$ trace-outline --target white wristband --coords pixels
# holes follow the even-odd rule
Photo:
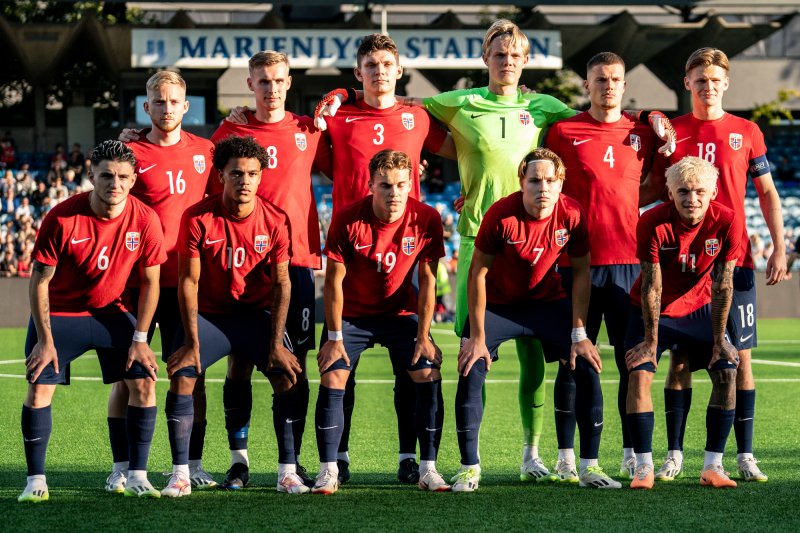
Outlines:
[[[133,339],[132,337],[133,342],[147,342],[148,332],[144,331],[140,331],[136,330],[133,335]]]
[[[343,341],[343,332],[340,330],[336,331],[330,330],[327,331],[329,341]]]
[[[588,338],[585,327],[578,327],[572,329],[571,337],[572,343],[577,343],[587,339]]]

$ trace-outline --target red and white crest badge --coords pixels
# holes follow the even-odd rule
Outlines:
[[[206,166],[205,156],[201,154],[202,155],[194,155],[193,158],[194,167],[197,173],[201,174],[205,172]]]
[[[262,253],[269,248],[269,235],[256,235],[254,245],[255,250],[259,253]]]
[[[630,134],[629,138],[630,140],[630,144],[633,149],[638,152],[641,148],[641,139],[639,135],[635,134]]]
[[[306,150],[307,146],[307,142],[306,135],[303,133],[296,133],[294,134],[295,138],[295,143],[299,150],[304,151]]]
[[[567,243],[569,238],[569,234],[567,229],[559,229],[555,231],[555,242],[559,247],[563,247]]]
[[[140,241],[140,232],[126,232],[125,242],[126,248],[130,251],[135,251],[139,247]]]
[[[519,120],[521,124],[525,126],[529,125],[532,121],[532,119],[530,113],[526,111],[521,111],[519,114]]]
[[[734,150],[738,151],[743,145],[743,138],[742,134],[734,133],[729,133],[729,146]]]
[[[402,113],[401,118],[403,126],[408,130],[413,130],[415,123],[415,119],[413,113]]]
[[[719,252],[720,248],[720,244],[718,239],[707,239],[705,242],[705,253],[710,256],[713,257]]]
[[[402,250],[405,255],[411,256],[415,249],[415,237],[404,237],[402,241]]]

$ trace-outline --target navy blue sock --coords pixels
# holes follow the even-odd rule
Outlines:
[[[474,465],[479,463],[478,451],[479,437],[479,432],[483,414],[482,390],[487,374],[485,362],[482,358],[475,362],[467,377],[460,375],[455,400],[455,410],[457,435],[461,457],[461,465]]]
[[[116,463],[128,461],[128,445],[126,423],[125,417],[120,418],[114,417],[108,417],[107,420],[109,432],[109,438],[113,461]]]
[[[437,387],[437,401],[438,407],[436,411],[436,428],[443,428],[444,418],[444,402],[441,384],[441,379],[439,382],[439,387]],[[437,451],[440,449],[440,445],[442,436],[442,429],[441,429],[435,433],[435,440],[434,444]]]
[[[398,426],[399,453],[416,454],[418,432],[417,434],[416,408],[417,392],[413,381],[406,371],[401,371],[395,376],[394,397],[394,403]]]
[[[193,424],[194,410],[193,398],[191,394],[185,395],[176,394],[168,390],[165,405],[165,412],[167,421],[168,435],[172,456],[172,465],[187,465],[189,458],[189,452],[191,433]]]
[[[156,422],[157,410],[156,406],[148,407],[139,407],[129,405],[127,409],[127,429],[129,448],[129,470],[146,470],[150,447],[152,440]]]
[[[295,464],[296,462],[294,435],[295,436],[294,425],[304,425],[305,419],[300,416],[302,410],[299,399],[300,394],[296,388],[295,388],[286,393],[280,394],[273,394],[273,423],[277,440],[279,456],[278,462],[281,464]]]
[[[756,390],[736,390],[736,406],[735,411],[736,415],[733,423],[737,444],[737,453],[752,453],[753,447],[753,439]]]
[[[575,406],[576,390],[576,385],[574,377],[568,366],[563,364],[559,363],[557,376],[555,381],[554,390],[554,403],[555,423],[558,448],[563,449],[574,448],[574,440],[576,424]]]
[[[708,407],[706,414],[706,424],[707,434],[705,451],[720,453],[724,452],[727,439],[734,421],[735,409],[727,410],[718,409]]]
[[[664,404],[666,424],[666,429],[668,445],[668,450],[682,450],[682,434],[681,430],[684,422],[684,395],[683,390],[668,389],[664,388]]]
[[[420,460],[436,461],[438,449],[436,443],[440,439],[442,428],[437,422],[440,417],[439,412],[444,410],[438,400],[441,387],[441,379],[431,382],[415,383],[416,395],[416,430],[420,445]],[[437,439],[437,432],[440,437]]]
[[[686,425],[690,410],[692,401],[692,388],[683,389],[683,418],[681,424],[679,442],[680,449],[683,450]]]
[[[635,453],[652,453],[652,438],[654,426],[654,412],[649,412],[628,414],[628,422],[631,433],[631,436]]]
[[[225,423],[230,450],[242,450],[248,448],[249,425],[252,408],[252,386],[250,380],[233,380],[226,378],[223,388],[223,402],[225,414]]]
[[[207,420],[193,422],[189,446],[189,453],[188,457],[190,461],[198,461],[202,459],[205,437],[207,426]]]
[[[619,375],[619,383],[617,393],[617,406],[621,424],[622,448],[633,448],[633,443],[630,434],[627,415],[627,394],[629,378],[629,372],[625,360],[625,356],[627,351],[623,345],[614,346],[615,360]]]
[[[354,372],[351,372],[345,387],[345,393],[343,399],[343,411],[344,419],[342,435],[339,443],[338,452],[343,453],[349,451],[349,442],[352,416],[355,403],[355,390],[356,384]]]
[[[308,380],[303,380],[297,382],[296,389],[296,421],[292,426],[294,446],[294,451],[296,458],[300,456],[309,403],[310,391]]]
[[[36,409],[22,405],[21,425],[27,466],[27,475],[45,475],[45,460],[47,448],[52,429],[52,415],[51,406]]]
[[[603,398],[599,375],[589,364],[585,359],[579,357],[576,361],[576,368],[573,374],[575,378],[576,392],[575,412],[580,435],[580,458],[587,459],[597,459],[599,455],[599,450],[604,420],[603,415]]]
[[[344,390],[332,389],[320,385],[316,408],[315,419],[317,444],[320,458],[320,462],[335,462],[337,458],[337,453],[344,428],[345,420],[343,409]]]

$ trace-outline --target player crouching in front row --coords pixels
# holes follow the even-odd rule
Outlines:
[[[369,189],[372,194],[334,213],[324,250],[327,260],[324,294],[326,329],[322,336],[318,358],[321,381],[316,410],[316,431],[321,469],[313,489],[315,493],[330,494],[339,490],[337,453],[344,425],[343,399],[348,375],[356,368],[361,352],[378,343],[387,348],[395,368],[407,370],[416,388],[416,427],[420,448],[420,475],[418,484],[422,490],[447,491],[450,487],[436,470],[435,463],[441,436],[443,417],[440,367],[443,355],[429,335],[435,301],[435,272],[440,258],[444,256],[443,231],[440,216],[435,209],[409,197],[412,164],[406,153],[385,149],[372,157],[369,163]],[[419,295],[415,294],[411,277],[419,263]]]
[[[128,193],[136,181],[134,153],[120,141],[105,141],[92,151],[89,177],[95,187],[92,191],[76,195],[53,208],[44,219],[36,240],[33,255],[34,264],[30,284],[31,319],[26,340],[26,374],[30,383],[22,410],[21,424],[28,472],[27,486],[17,500],[21,502],[40,502],[50,499],[43,466],[52,427],[51,401],[57,384],[66,383],[66,372],[58,372],[86,351],[96,349],[105,384],[124,380],[130,392],[127,409],[127,437],[129,449],[129,476],[124,495],[148,498],[160,497],[147,478],[146,467],[156,419],[155,382],[158,369],[154,355],[147,343],[147,334],[159,297],[160,264],[166,260],[161,224],[155,212]],[[136,319],[129,313],[123,299],[126,283],[134,267],[139,269],[141,286]]]
[[[193,420],[192,393],[197,377],[218,360],[230,354],[246,358],[267,376],[274,390],[273,409],[279,456],[277,491],[296,494],[310,491],[296,474],[293,433],[285,420],[300,418],[301,406],[293,392],[298,379],[304,376],[301,363],[282,345],[291,289],[288,271],[289,257],[289,233],[286,215],[256,195],[264,166],[268,160],[266,150],[250,137],[230,137],[218,143],[213,151],[213,163],[223,184],[223,192],[206,198],[188,209],[183,215],[179,237],[179,300],[182,324],[176,336],[177,349],[167,361],[170,385],[165,408],[174,470],[162,496],[180,497],[191,493],[188,464],[189,443]]]
[[[461,469],[453,479],[453,491],[472,492],[478,488],[480,473],[478,438],[483,413],[482,390],[491,362],[497,359],[497,350],[504,341],[526,337],[539,339],[547,362],[561,361],[557,379],[573,378],[577,384],[576,397],[563,405],[556,402],[556,409],[575,410],[581,438],[581,474],[571,474],[582,486],[602,488],[621,488],[620,484],[607,476],[597,463],[603,420],[603,407],[599,376],[601,362],[598,351],[586,335],[585,326],[591,286],[589,244],[586,219],[582,209],[576,201],[560,194],[565,176],[565,168],[560,158],[549,149],[539,148],[529,153],[519,165],[518,174],[521,191],[499,200],[486,213],[477,236],[468,281],[469,320],[465,330],[458,361],[459,379],[455,402],[457,435],[461,456]],[[572,306],[563,289],[560,276],[556,271],[556,262],[564,252],[570,256],[573,272]],[[555,480],[547,475],[542,481]]]
[[[735,222],[733,211],[712,201],[717,195],[717,170],[711,163],[696,157],[685,157],[667,170],[666,181],[671,201],[658,206],[643,214],[637,225],[637,254],[641,263],[641,274],[631,290],[633,308],[629,320],[626,361],[630,374],[627,402],[627,409],[636,458],[636,464],[631,489],[652,489],[654,480],[651,444],[654,422],[651,388],[660,354],[667,348],[687,354],[693,371],[706,367],[712,382],[712,390],[706,414],[707,433],[704,466],[699,483],[716,487],[735,487],[736,483],[728,478],[722,467],[722,457],[734,418],[737,351],[727,340],[725,329],[733,292],[733,271],[740,253],[738,226]]]

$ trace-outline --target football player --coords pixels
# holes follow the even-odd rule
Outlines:
[[[162,359],[165,363],[173,350],[175,333],[179,320],[177,293],[178,277],[178,261],[177,242],[180,218],[186,208],[203,199],[211,166],[212,143],[182,130],[182,118],[190,107],[186,95],[186,83],[178,73],[160,70],[147,81],[147,99],[143,106],[151,121],[151,127],[140,132],[128,145],[133,151],[138,165],[137,179],[130,194],[142,201],[156,212],[162,224],[167,260],[162,266],[160,276],[161,290],[157,309],[148,333],[151,340],[158,322],[162,347]],[[128,466],[128,451],[125,430],[125,411],[128,393],[123,380],[113,384],[108,407],[108,426],[114,465],[106,483],[106,491],[118,493],[124,491]],[[204,379],[201,375],[196,384],[195,399],[195,420],[192,428],[189,461],[191,483],[197,489],[213,488],[217,483],[202,467],[202,454],[206,428],[206,401]],[[139,282],[136,269],[128,282],[135,311]]]
[[[147,479],[146,466],[156,418],[155,383],[158,367],[154,355],[147,342],[148,331],[159,299],[159,269],[167,257],[164,250],[161,224],[155,212],[129,193],[136,181],[134,153],[120,141],[105,141],[92,151],[89,178],[95,189],[74,196],[54,207],[44,219],[35,243],[30,291],[31,318],[26,341],[26,374],[30,384],[23,405],[21,423],[28,473],[27,485],[18,501],[39,502],[49,499],[44,467],[46,451],[52,428],[51,402],[57,384],[66,382],[66,366],[88,350],[96,349],[105,384],[125,380],[129,391],[126,422],[126,444],[129,448],[129,466],[124,495],[151,498],[160,496]],[[137,317],[131,315],[124,292],[127,280],[134,268],[138,269],[140,285]]]
[[[320,471],[313,489],[314,493],[331,494],[339,489],[337,454],[345,422],[343,399],[349,375],[356,366],[363,350],[379,343],[388,349],[394,368],[403,368],[413,380],[416,396],[415,423],[416,435],[420,443],[420,465],[418,485],[422,490],[446,491],[450,488],[436,469],[435,462],[441,436],[443,413],[440,366],[442,359],[441,352],[429,336],[435,301],[435,269],[444,252],[441,218],[435,209],[409,197],[412,186],[413,160],[402,152],[386,149],[371,157],[369,188],[372,194],[334,213],[324,250],[327,260],[324,296],[326,320],[318,358],[321,381],[316,410],[317,441],[320,458]],[[417,264],[419,269],[419,294],[412,288],[411,277]]]
[[[653,407],[650,391],[660,355],[668,347],[686,359],[691,370],[707,369],[712,382],[712,390],[706,414],[706,441],[704,467],[699,483],[715,487],[736,487],[735,481],[730,480],[722,467],[722,456],[733,421],[736,399],[735,385],[739,356],[726,337],[726,323],[734,289],[734,269],[741,252],[741,231],[733,211],[712,200],[717,196],[717,169],[705,159],[687,156],[669,168],[666,177],[670,201],[645,212],[637,225],[637,253],[641,262],[641,273],[631,292],[632,305],[626,344],[631,348],[626,355],[626,363],[630,371],[627,405],[630,429],[636,456],[636,465],[631,489],[649,489],[653,487],[654,477],[651,443],[654,423]]]
[[[287,420],[293,420],[304,410],[293,391],[302,368],[296,357],[282,344],[291,290],[289,276],[289,230],[286,215],[273,205],[256,196],[263,169],[269,162],[268,152],[252,138],[230,137],[215,145],[213,163],[223,184],[223,193],[212,195],[191,207],[183,214],[179,238],[179,298],[182,326],[178,331],[179,348],[170,357],[167,365],[170,381],[165,410],[172,453],[173,472],[162,496],[179,497],[191,494],[188,461],[189,442],[193,417],[192,391],[197,377],[215,362],[229,354],[247,358],[267,376],[273,388],[273,417],[279,452],[277,491],[298,494],[310,491],[297,475],[292,426]]]
[[[692,99],[692,112],[673,121],[677,137],[676,151],[668,161],[657,157],[652,176],[657,185],[648,190],[663,191],[664,167],[689,155],[699,157],[713,164],[720,171],[717,202],[734,210],[743,248],[734,273],[734,294],[727,326],[731,340],[739,352],[740,362],[737,374],[736,413],[734,428],[737,444],[738,475],[742,480],[766,482],[768,478],[759,468],[753,454],[753,433],[755,409],[755,384],[751,367],[751,349],[756,346],[756,294],[754,268],[745,221],[744,200],[747,178],[751,178],[758,194],[760,204],[774,247],[767,265],[767,285],[773,285],[792,276],[788,273],[782,214],[780,200],[770,172],[763,135],[755,123],[724,112],[722,99],[729,86],[729,60],[723,51],[712,48],[701,48],[692,53],[686,62],[684,84]],[[670,480],[681,475],[683,435],[691,401],[691,374],[686,363],[677,356],[670,359],[670,371],[665,384],[665,410],[667,414],[668,455],[655,479]]]
[[[597,349],[587,336],[585,326],[591,286],[590,271],[590,248],[585,214],[578,202],[560,194],[565,177],[565,168],[560,158],[548,148],[538,148],[526,155],[518,167],[519,191],[500,200],[490,207],[483,218],[475,243],[474,254],[469,273],[468,291],[470,311],[458,360],[459,379],[456,397],[456,426],[462,466],[453,479],[453,491],[474,492],[478,487],[481,475],[478,439],[483,412],[482,389],[492,361],[497,359],[497,349],[505,341],[522,337],[539,339],[548,362],[561,361],[557,381],[567,372],[578,384],[575,402],[581,437],[581,485],[602,488],[621,488],[620,484],[607,476],[598,465],[599,437],[603,422],[603,410],[599,376],[601,361]],[[573,271],[572,302],[566,295],[556,268],[557,259],[564,254],[570,255]]]

